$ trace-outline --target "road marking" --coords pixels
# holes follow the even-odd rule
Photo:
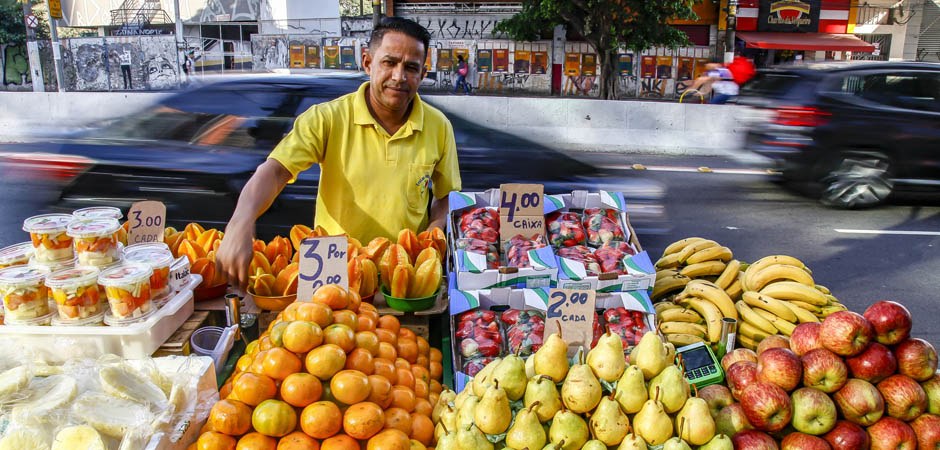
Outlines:
[[[872,234],[895,235],[911,235],[934,236],[940,236],[940,232],[928,231],[916,231],[894,230],[872,230],[850,229],[835,229],[833,230],[839,233],[856,234]]]
[[[641,166],[642,168],[634,167],[637,165],[603,165],[599,168],[618,170],[641,170],[654,171],[673,172],[696,173],[716,173],[725,174],[748,175],[769,175],[777,173],[767,169],[738,169],[730,168],[726,169],[714,168],[692,167],[670,166]]]

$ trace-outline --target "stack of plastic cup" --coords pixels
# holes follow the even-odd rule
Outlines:
[[[116,233],[120,228],[120,224],[116,219],[110,218],[98,219],[76,220],[69,224],[67,228],[67,234],[74,239],[74,245],[79,265],[93,267],[101,269],[112,265],[120,261],[121,254]]]
[[[71,260],[74,256],[72,237],[67,234],[68,225],[73,221],[73,216],[65,214],[47,214],[30,217],[24,221],[23,230],[29,233],[34,250],[34,259],[36,263],[45,264]]]
[[[155,303],[160,306],[167,301],[172,293],[169,284],[170,268],[174,260],[173,256],[166,244],[160,243],[144,243],[131,245],[124,249],[124,261],[128,263],[134,263],[147,264],[152,268],[153,272],[150,279],[150,288],[152,297]]]
[[[123,214],[119,208],[103,206],[93,207],[84,208],[73,211],[72,216],[76,219],[82,220],[93,219],[111,218],[116,220],[120,220],[123,218]]]
[[[52,315],[48,299],[48,290],[44,283],[45,277],[50,273],[42,268],[19,265],[0,270],[0,293],[2,297],[5,314],[4,320],[7,325],[49,325]]]
[[[18,265],[24,265],[28,263],[34,252],[34,248],[31,242],[21,242],[23,243],[16,244],[0,249],[0,269]]]
[[[153,308],[150,285],[150,278],[153,272],[149,265],[128,263],[104,270],[98,277],[98,283],[103,286],[110,306],[110,313],[106,314],[105,321],[109,326],[113,323],[123,325],[130,321],[146,317],[153,312]]]

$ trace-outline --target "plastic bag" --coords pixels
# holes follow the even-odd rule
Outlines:
[[[544,326],[545,326],[543,314],[537,310],[525,310],[511,309],[503,312],[499,317],[505,326],[507,339],[508,353],[515,354],[522,357],[526,357],[532,354],[540,348],[543,342]]]
[[[594,247],[599,247],[607,243],[614,241],[625,241],[626,237],[625,233],[620,223],[620,212],[614,209],[598,208],[586,208],[584,212],[582,223],[587,233],[587,244]]]
[[[459,228],[462,237],[478,239],[491,243],[497,243],[499,240],[499,218],[497,208],[481,207],[462,212]]]
[[[586,237],[585,231],[578,214],[570,212],[554,212],[548,216],[546,225],[548,230],[549,240],[552,246],[556,248],[571,247],[584,244]]]
[[[460,339],[459,346],[460,355],[466,360],[484,357],[499,357],[502,353],[503,338],[496,320],[496,312],[476,310],[461,314],[455,329],[455,338]]]
[[[455,244],[457,249],[462,249],[467,252],[483,255],[486,257],[486,263],[487,269],[497,269],[499,266],[499,257],[498,250],[496,245],[480,239],[468,238],[458,238]]]
[[[645,312],[629,310],[623,307],[605,309],[603,316],[607,326],[611,332],[620,336],[625,353],[629,353],[630,349],[637,345],[642,337],[649,329],[646,324],[645,319]]]
[[[622,259],[625,257],[625,253],[613,246],[602,246],[595,251],[594,255],[599,263],[602,273],[615,273],[622,274],[626,272]]]
[[[595,276],[603,272],[600,263],[592,250],[584,245],[576,245],[578,246],[560,248],[557,252],[558,256],[563,258],[581,262],[584,265],[587,275],[591,276]]]
[[[531,250],[546,247],[545,239],[540,235],[535,235],[530,238],[520,235],[516,235],[504,244],[505,266],[520,268],[527,267],[531,267],[527,251]]]

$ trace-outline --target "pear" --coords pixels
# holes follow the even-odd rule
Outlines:
[[[481,369],[473,378],[473,394],[478,397],[482,397],[486,389],[492,382],[492,374],[498,365],[502,362],[502,358],[496,358]]]
[[[525,365],[525,370],[527,379],[530,379],[537,374],[535,372],[534,358],[530,356],[530,357],[526,358]]]
[[[668,359],[667,350],[663,343],[662,338],[656,332],[648,331],[643,336],[640,341],[634,348],[631,353],[631,364],[635,364],[640,368],[644,375],[645,380],[650,380],[661,372],[666,366],[672,364]]]
[[[664,369],[655,377],[649,383],[649,392],[651,397],[657,387],[661,388],[660,401],[663,405],[666,412],[670,414],[674,414],[682,408],[689,396],[689,384],[680,368],[674,365],[670,365]]]
[[[619,445],[630,430],[629,418],[623,412],[620,407],[613,394],[609,396],[603,397],[589,419],[589,426],[595,440],[602,442],[606,446],[614,446]]]
[[[455,427],[457,431],[469,428],[474,422],[475,411],[480,400],[478,397],[471,395],[466,399],[457,411]]]
[[[562,400],[566,407],[572,411],[579,414],[590,412],[597,406],[603,393],[600,383],[589,366],[584,364],[583,357],[580,364],[576,364],[570,368],[561,389],[561,394]]]
[[[494,450],[494,446],[486,437],[480,429],[475,426],[471,426],[469,429],[463,430],[458,430],[456,438],[457,448],[461,450]]]
[[[680,438],[676,436],[671,438],[664,443],[662,450],[692,450],[690,446],[685,441]]]
[[[501,434],[507,430],[512,420],[512,413],[507,395],[504,389],[500,388],[498,381],[494,381],[492,385],[489,386],[477,405],[474,412],[474,423],[483,433],[494,435]]]
[[[623,345],[619,335],[613,334],[608,326],[607,332],[600,337],[595,347],[588,352],[586,360],[597,378],[609,382],[613,382],[620,378],[625,369],[626,364],[625,362]]]
[[[628,433],[623,440],[616,450],[648,450],[648,447],[646,443],[641,437],[637,435],[632,433]]]
[[[633,418],[633,426],[634,432],[650,445],[657,445],[665,443],[673,434],[673,425],[671,419],[666,413],[659,399],[660,390],[657,389],[654,396],[645,402],[642,408]]]
[[[546,375],[535,375],[529,379],[523,399],[525,407],[529,407],[536,403],[538,403],[534,411],[537,415],[541,424],[549,421],[562,406],[560,395],[552,378]]]
[[[589,433],[589,429],[583,418],[578,414],[570,410],[562,409],[554,415],[549,432],[549,438],[551,442],[560,443],[559,450],[578,450],[588,441]]]
[[[607,446],[601,441],[596,439],[593,439],[586,442],[581,448],[581,450],[607,450]]]
[[[568,345],[562,338],[561,326],[558,322],[558,332],[550,334],[540,348],[532,355],[535,373],[541,375],[549,375],[555,383],[561,383],[565,378],[569,369],[567,353],[568,349]]]
[[[491,379],[499,384],[505,391],[510,401],[515,401],[521,398],[525,392],[528,379],[525,374],[525,361],[517,355],[508,355],[497,365],[491,374]]]
[[[707,403],[704,399],[696,397],[690,397],[678,413],[674,420],[677,425],[677,431],[680,437],[692,445],[703,445],[711,440],[715,434],[716,426]],[[680,432],[679,425],[684,422],[684,427]]]
[[[563,447],[565,443],[565,441],[563,440],[557,443],[550,442],[545,445],[542,449],[543,450],[562,450]]]
[[[457,410],[447,403],[445,407],[441,413],[436,423],[443,425],[450,430],[458,430],[457,423]]]
[[[505,440],[508,447],[519,449],[527,448],[532,449],[539,449],[545,446],[547,437],[536,413],[532,410],[540,404],[537,400],[530,407],[520,410],[517,414],[514,421],[507,434]]]
[[[457,394],[453,401],[455,408],[459,410],[466,399],[470,396],[476,396],[473,392],[472,385],[472,379],[467,382],[464,388],[461,392]]]
[[[447,432],[446,427],[444,430],[444,434],[436,440],[437,443],[435,449],[440,450],[458,450],[457,439],[457,433],[451,432]]]
[[[437,423],[442,412],[448,406],[452,406],[452,403],[456,397],[456,393],[448,388],[445,388],[440,394],[437,402],[432,409],[432,413],[431,417],[433,422]]]
[[[626,369],[618,381],[614,395],[623,411],[628,414],[634,414],[639,411],[643,404],[648,398],[648,392],[642,371],[636,365],[630,365]]]
[[[698,450],[733,450],[734,448],[732,441],[727,435],[721,434],[717,434],[709,441],[705,444],[699,447]]]
[[[665,342],[664,345],[666,349],[666,358],[668,364],[674,364],[676,357],[676,348],[674,344],[670,342]]]

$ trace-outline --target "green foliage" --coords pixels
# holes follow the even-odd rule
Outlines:
[[[340,14],[343,17],[353,17],[365,15],[371,15],[373,12],[372,0],[339,0]]]
[[[8,45],[16,45],[25,44],[26,40],[26,30],[23,17],[22,4],[15,0],[0,0],[0,43]]]

